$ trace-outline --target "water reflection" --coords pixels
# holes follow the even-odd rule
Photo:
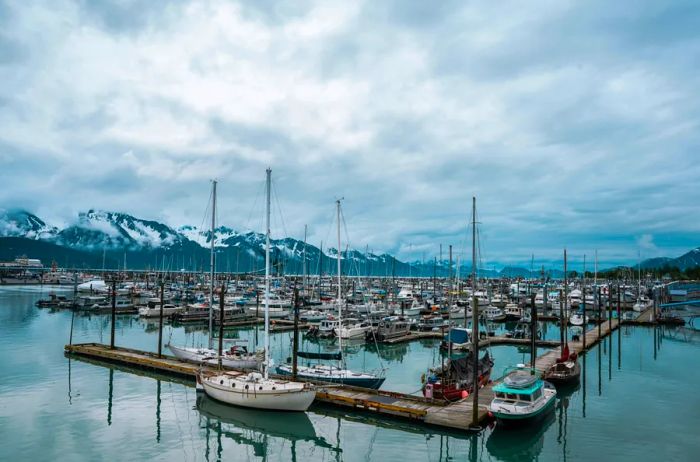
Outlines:
[[[495,430],[490,435],[486,443],[486,448],[491,456],[499,460],[516,461],[532,461],[538,459],[544,446],[544,436],[547,431],[555,421],[555,413],[548,412],[537,425],[530,426],[526,426],[514,431],[496,426]],[[470,460],[476,460],[472,456],[470,451]]]
[[[209,431],[213,431],[217,437],[217,444],[220,459],[222,448],[221,437],[229,438],[237,443],[252,447],[254,452],[255,456],[266,458],[269,445],[268,438],[280,438],[292,443],[292,460],[296,460],[296,442],[311,442],[315,447],[319,447],[333,451],[342,451],[329,443],[322,437],[317,436],[313,424],[306,413],[290,413],[270,411],[262,411],[231,406],[219,402],[210,398],[202,393],[198,393],[196,407],[201,417],[200,424]]]

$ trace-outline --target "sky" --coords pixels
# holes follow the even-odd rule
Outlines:
[[[641,257],[676,256],[700,245],[700,117],[698,65],[700,54],[700,2],[518,1],[248,1],[52,1],[0,2],[0,207],[25,208],[53,224],[67,224],[89,208],[119,211],[173,225],[202,224],[212,178],[218,179],[219,222],[235,229],[262,231],[264,169],[271,166],[275,191],[272,233],[302,238],[305,223],[311,243],[333,240],[334,200],[341,198],[350,246],[395,254],[402,260],[431,259],[451,244],[464,261],[470,254],[471,199],[476,196],[482,259],[487,266],[534,263],[560,266],[565,247],[574,268],[596,251],[602,264],[634,263]]]

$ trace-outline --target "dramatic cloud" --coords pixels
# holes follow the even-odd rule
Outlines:
[[[0,207],[24,207],[57,225],[92,207],[125,212],[174,225],[201,224],[209,194],[208,178],[220,180],[220,222],[241,230],[261,229],[262,187],[265,167],[272,166],[280,212],[275,212],[275,233],[300,237],[308,223],[312,243],[331,240],[334,199],[345,196],[345,214],[351,246],[398,253],[400,258],[429,259],[451,243],[462,259],[469,258],[471,197],[477,195],[481,248],[486,266],[528,262],[534,253],[536,261],[555,266],[566,246],[577,263],[597,249],[603,263],[634,262],[639,248],[643,257],[675,255],[700,244],[699,123],[697,64],[700,52],[700,4],[693,1],[639,5],[598,1],[468,2],[225,2],[53,1],[42,2],[5,2],[0,7]]]

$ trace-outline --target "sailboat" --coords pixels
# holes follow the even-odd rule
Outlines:
[[[491,373],[494,363],[488,351],[475,363],[475,356],[478,352],[478,348],[476,353],[470,347],[467,351],[467,355],[460,358],[451,358],[451,351],[447,363],[440,367],[431,369],[422,376],[422,393],[427,398],[443,399],[449,401],[454,401],[462,399],[474,392],[475,377],[479,389],[489,382]],[[476,198],[473,198],[472,243],[472,267],[473,295],[477,298],[476,257]],[[449,351],[455,344],[457,331],[452,328],[447,339],[446,346]],[[472,339],[471,332],[479,333],[479,325],[474,325],[472,331],[468,331],[465,318],[465,325],[462,331],[468,337],[463,340]],[[476,307],[472,307],[478,310],[478,301]]]
[[[246,374],[231,372],[221,372],[207,373],[203,371],[198,375],[198,380],[207,395],[219,401],[229,404],[252,408],[285,411],[306,411],[315,399],[315,391],[311,384],[284,380],[274,380],[269,378],[270,358],[270,350],[269,327],[270,322],[269,311],[270,289],[270,208],[271,168],[266,170],[266,190],[267,194],[266,209],[265,292],[265,358],[263,364],[263,373],[253,372]]]
[[[299,352],[299,357],[311,359],[335,359],[340,363],[336,366],[323,364],[319,364],[297,367],[297,377],[310,380],[339,383],[360,387],[375,389],[380,388],[386,378],[377,375],[352,371],[345,368],[343,364],[344,360],[342,352],[343,336],[338,336],[339,351],[335,353],[321,354],[315,353]],[[343,303],[342,296],[340,251],[341,247],[340,230],[341,223],[340,206],[340,200],[336,200],[338,250],[337,255],[337,276],[338,290],[337,297],[338,319],[338,326],[342,326],[342,311]],[[293,375],[293,366],[288,364],[278,366],[276,370],[278,374],[288,376]]]
[[[566,339],[566,322],[560,322],[561,356],[556,361],[544,374],[544,379],[548,382],[556,386],[566,386],[573,385],[579,382],[581,371],[576,352],[571,354]],[[567,253],[564,249],[564,290],[568,290],[567,275]],[[567,303],[566,292],[561,303]],[[560,307],[560,312],[564,313],[564,308]]]
[[[235,345],[222,354],[221,358],[218,357],[218,352],[213,347],[213,338],[212,334],[213,322],[213,306],[215,275],[215,257],[214,253],[215,239],[216,213],[216,192],[217,180],[212,180],[212,210],[210,256],[210,282],[209,305],[209,340],[208,347],[188,347],[184,346],[180,347],[169,344],[167,346],[175,357],[182,360],[213,365],[218,365],[220,358],[222,366],[238,369],[255,369],[259,367],[260,363],[259,355],[249,351],[243,346]]]

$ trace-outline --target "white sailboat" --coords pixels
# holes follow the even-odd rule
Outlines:
[[[179,347],[169,344],[167,346],[174,356],[182,360],[213,365],[217,365],[219,361],[218,355],[218,351],[213,348],[213,338],[212,334],[213,324],[213,305],[215,274],[215,259],[214,254],[215,238],[216,216],[216,192],[217,180],[212,180],[212,209],[211,232],[210,259],[211,268],[210,277],[209,312],[209,334],[208,347]],[[260,358],[254,353],[250,352],[245,348],[238,346],[234,346],[222,353],[221,362],[223,366],[239,369],[251,369],[258,368],[260,364]]]
[[[198,380],[207,395],[224,403],[246,407],[262,409],[286,411],[306,411],[315,399],[315,390],[310,384],[283,380],[273,380],[269,378],[269,369],[271,365],[269,354],[270,350],[269,327],[270,322],[269,311],[270,287],[270,193],[271,171],[268,167],[266,174],[266,190],[267,194],[266,209],[266,245],[265,268],[265,357],[263,365],[263,374],[254,372],[243,375],[232,372],[220,372],[211,374],[199,373]]]

